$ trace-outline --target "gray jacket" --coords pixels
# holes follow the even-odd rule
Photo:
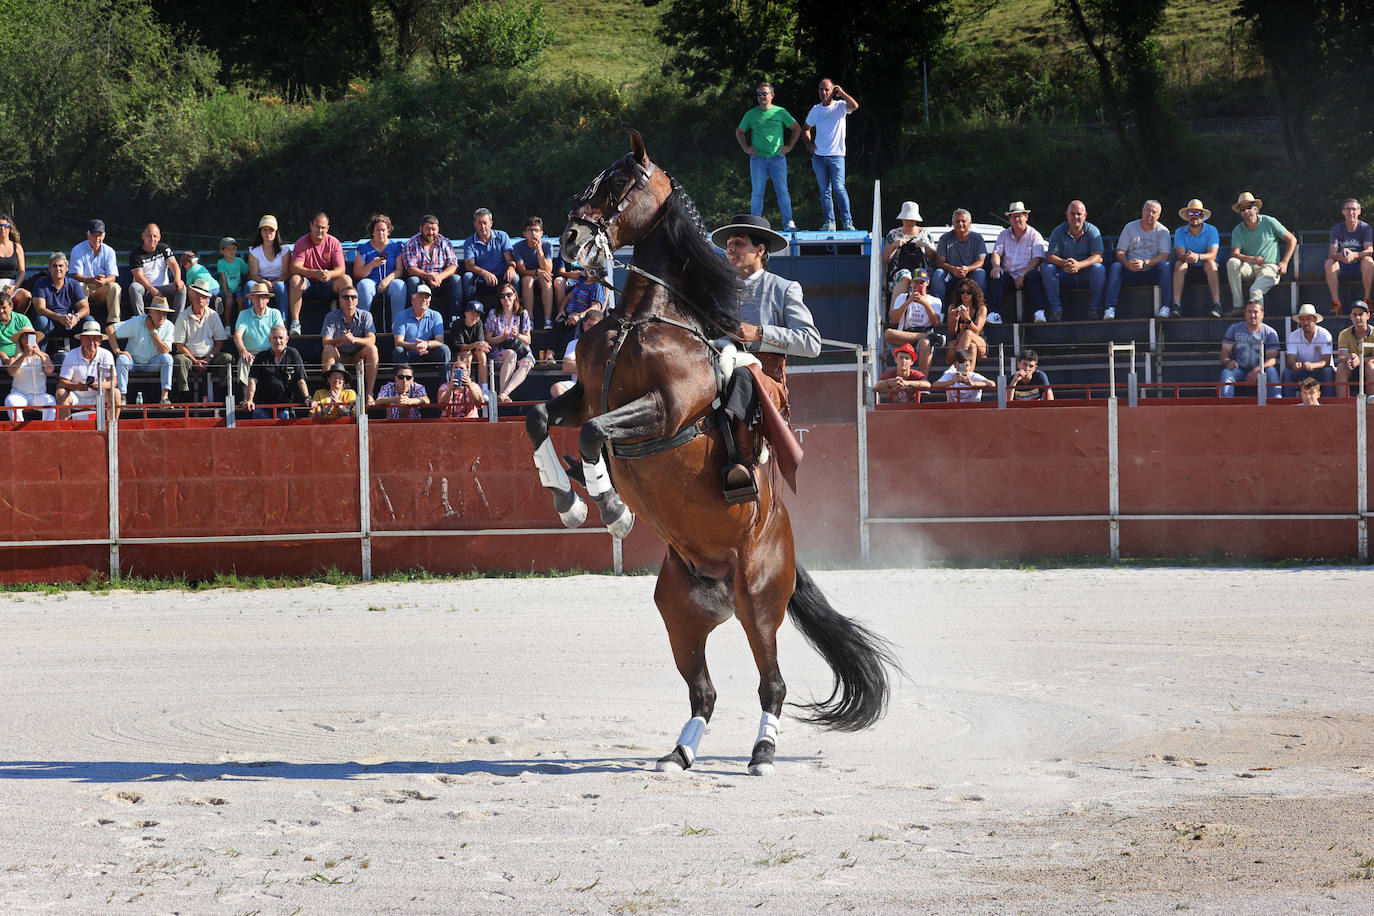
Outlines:
[[[749,343],[750,352],[782,353],[793,357],[815,357],[821,352],[821,338],[808,307],[804,303],[800,284],[766,271],[760,271],[744,281],[740,304],[740,321],[757,325],[761,327],[762,341]]]

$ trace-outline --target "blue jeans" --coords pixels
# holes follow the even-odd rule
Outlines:
[[[394,279],[384,290],[384,302],[388,305],[389,315],[374,314],[374,320],[377,328],[390,327],[392,317],[398,314],[408,306],[406,299],[407,285],[398,279]],[[358,304],[360,310],[372,312],[371,306],[377,295],[377,283],[369,277],[357,282]]]
[[[1014,309],[1015,295],[1015,280],[1009,272],[1004,271],[998,279],[989,278],[986,297],[989,310],[1001,313],[1003,324],[1030,320],[1030,316],[1010,315],[1001,309],[1003,298],[1010,290]],[[1033,270],[1025,275],[1023,285],[1023,306],[1032,311],[1046,309],[1045,294],[1041,275],[1038,270]]]
[[[929,292],[944,303],[947,289],[951,285],[956,285],[961,281],[942,269],[936,269],[933,273]],[[984,269],[980,268],[969,273],[966,279],[970,279],[977,284],[982,292],[986,300],[987,294],[987,275]]]
[[[1160,288],[1160,304],[1169,304],[1172,300],[1172,263],[1167,259],[1154,267],[1138,271],[1128,270],[1120,261],[1113,261],[1107,272],[1107,286],[1105,296],[1105,308],[1116,309],[1123,283],[1133,286],[1155,284]]]
[[[451,306],[451,316],[461,316],[466,301],[473,297],[469,295],[466,279],[462,279],[455,273],[446,278],[437,289],[432,289],[431,309],[439,313],[441,319],[450,314],[441,307],[440,297],[444,298]],[[401,310],[410,306],[410,298],[421,283],[420,278],[412,276],[406,279],[406,301]],[[392,316],[393,321],[400,311],[393,311]]]
[[[1334,382],[1335,375],[1334,368],[1329,365],[1323,368],[1314,370],[1300,370],[1285,368],[1282,373],[1282,380],[1285,386],[1284,395],[1290,397],[1299,397],[1298,383],[1309,377],[1316,378],[1322,385],[1322,395],[1328,397],[1335,397]]]
[[[160,376],[160,386],[163,391],[169,391],[172,386],[173,358],[170,353],[166,354],[159,354],[151,363],[141,364],[135,364],[131,356],[126,352],[122,352],[115,358],[116,379],[117,387],[121,393],[127,394],[128,381],[131,370],[135,369],[148,372],[157,371]]]
[[[46,316],[39,314],[34,308],[31,323],[35,329],[44,336],[40,348],[47,353],[54,338],[65,338],[71,340],[76,340],[81,327],[82,321],[78,321],[72,329],[57,325]]]
[[[1062,311],[1060,289],[1089,289],[1091,297],[1090,308],[1093,317],[1100,317],[1103,309],[1103,295],[1107,277],[1107,269],[1101,264],[1094,264],[1076,273],[1068,273],[1053,264],[1046,263],[1040,268],[1046,297],[1048,301],[1049,311]]]
[[[839,218],[838,223],[841,228],[852,228],[853,223],[849,199],[845,185],[845,159],[844,155],[824,156],[813,154],[812,163],[818,182],[823,219],[827,224],[836,222],[835,206],[837,202],[839,210]]]
[[[1235,396],[1234,385],[1243,382],[1253,367],[1245,367],[1241,366],[1235,369],[1222,368],[1220,379],[1222,383],[1221,397],[1230,398]],[[1277,367],[1268,367],[1262,371],[1268,381],[1267,392],[1268,398],[1277,398],[1281,396],[1281,390],[1279,386],[1280,377]]]
[[[766,184],[771,179],[776,194],[784,229],[793,220],[793,216],[787,177],[787,164],[785,155],[780,154],[769,159],[756,155],[750,155],[751,199],[751,215],[762,216]]]

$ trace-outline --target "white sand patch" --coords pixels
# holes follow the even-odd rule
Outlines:
[[[825,733],[784,715],[774,776],[752,779],[744,773],[758,724],[757,675],[740,627],[723,625],[708,646],[719,702],[693,769],[675,777],[651,771],[690,714],[646,578],[587,577],[268,591],[0,597],[0,816],[0,912],[236,912],[240,913],[809,911],[822,908],[929,912],[1367,912],[1374,908],[1374,635],[1363,600],[1367,570],[1254,570],[836,571],[815,576],[837,605],[895,642],[907,671],[881,724],[858,734]],[[789,624],[780,633],[781,667],[794,700],[829,693],[829,671]]]

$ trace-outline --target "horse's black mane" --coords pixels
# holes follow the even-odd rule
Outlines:
[[[710,241],[699,211],[677,180],[670,178],[673,190],[664,205],[660,227],[666,235],[667,246],[676,260],[683,259],[681,292],[686,296],[685,307],[708,324],[732,332],[738,331],[740,282],[735,272]]]

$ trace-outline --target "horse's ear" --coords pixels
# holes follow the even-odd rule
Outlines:
[[[649,159],[645,145],[642,137],[638,131],[632,129],[630,133],[631,135],[631,149],[634,156],[641,166],[647,167],[649,163]]]

